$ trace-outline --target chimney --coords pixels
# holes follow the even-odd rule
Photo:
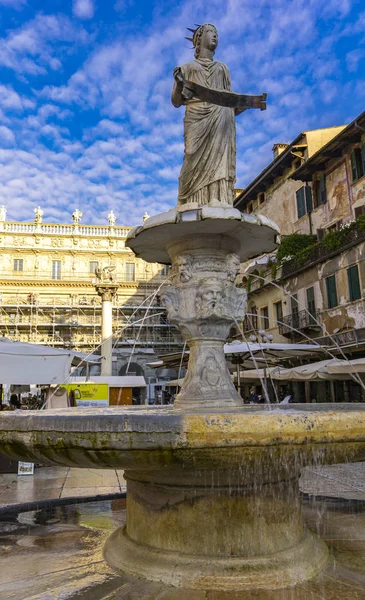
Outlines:
[[[289,144],[285,143],[275,143],[272,149],[274,157],[275,160],[287,147],[288,149]]]

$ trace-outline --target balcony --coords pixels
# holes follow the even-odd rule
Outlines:
[[[278,325],[279,333],[286,337],[294,337],[302,332],[306,332],[310,330],[318,331],[322,329],[319,323],[319,318],[320,312],[316,310],[310,313],[305,310],[302,310],[297,312],[287,315],[282,318],[282,323]]]
[[[281,279],[285,279],[300,271],[307,269],[316,264],[324,261],[360,243],[365,241],[365,230],[361,228],[355,223],[353,226],[346,231],[342,232],[341,244],[336,248],[331,248],[327,247],[321,242],[304,250],[298,254],[289,261],[284,263],[282,267]]]

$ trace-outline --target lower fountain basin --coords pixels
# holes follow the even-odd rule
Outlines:
[[[265,406],[245,407],[230,410],[184,411],[169,407],[48,410],[41,412],[13,412],[0,415],[0,451],[12,457],[37,462],[87,467],[124,469],[127,482],[127,527],[113,533],[105,546],[105,559],[115,568],[153,580],[188,588],[234,590],[254,588],[281,588],[314,577],[327,564],[328,552],[324,543],[303,527],[298,482],[301,468],[309,464],[353,461],[365,459],[365,406],[361,404],[324,405],[294,405],[272,409]]]

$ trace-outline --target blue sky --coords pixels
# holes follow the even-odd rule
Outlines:
[[[268,93],[267,112],[248,111],[237,118],[237,187],[244,187],[272,159],[271,147],[276,142],[288,142],[303,130],[347,123],[365,109],[365,8],[362,0],[187,0],[177,3],[163,0],[0,0],[0,204],[6,204],[9,220],[33,220],[35,207],[39,204],[44,210],[44,222],[70,222],[73,210],[78,207],[83,213],[82,223],[107,223],[107,213],[113,208],[119,225],[139,224],[145,209],[151,214],[166,210],[176,204],[177,182],[183,155],[183,108],[175,109],[170,102],[173,67],[191,59],[193,55],[185,27],[212,21],[218,28],[220,42],[215,57],[229,66],[234,91],[244,93]]]

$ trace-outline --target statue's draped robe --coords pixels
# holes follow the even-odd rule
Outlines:
[[[235,168],[236,163],[235,132],[235,114],[234,109],[203,102],[198,99],[184,100],[175,82],[172,98],[174,105],[186,104],[186,110],[184,128],[185,154],[179,180],[179,204],[193,203],[203,205],[215,200],[228,205],[233,205],[234,196]],[[213,89],[231,91],[230,75],[227,67],[222,63],[208,59],[199,58],[181,66],[181,72],[184,79]]]

